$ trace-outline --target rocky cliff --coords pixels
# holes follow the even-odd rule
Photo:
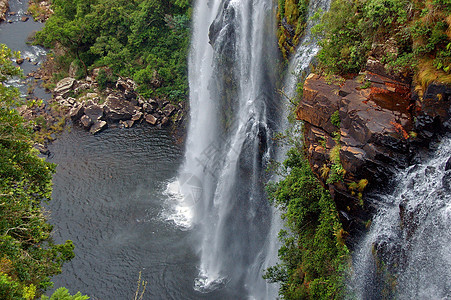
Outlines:
[[[352,79],[346,79],[339,77],[326,78],[312,73],[305,81],[302,98],[297,109],[297,117],[304,122],[304,141],[308,158],[314,173],[331,192],[340,211],[342,220],[347,229],[353,231],[362,229],[371,212],[371,208],[362,198],[362,192],[376,189],[387,192],[390,188],[390,180],[397,170],[421,159],[427,152],[435,138],[451,129],[449,121],[450,117],[451,87],[440,83],[430,84],[421,98],[405,80],[395,79],[367,71]]]

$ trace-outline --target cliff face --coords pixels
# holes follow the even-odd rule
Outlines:
[[[302,98],[297,109],[297,117],[304,122],[304,141],[309,161],[315,174],[331,192],[341,213],[342,220],[347,230],[353,231],[362,229],[371,212],[371,208],[362,203],[360,192],[373,190],[388,191],[390,179],[398,169],[407,167],[411,163],[421,159],[434,139],[451,128],[449,123],[450,115],[451,87],[439,84],[431,84],[421,98],[413,91],[409,83],[369,72],[352,79],[345,79],[337,77],[331,79],[312,74],[306,79]],[[331,173],[338,168],[342,171],[343,181],[330,180]],[[339,158],[334,157],[334,152],[339,154]],[[339,115],[340,123],[336,120]]]

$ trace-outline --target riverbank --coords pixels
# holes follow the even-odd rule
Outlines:
[[[2,25],[3,41],[14,50],[21,52],[21,58],[16,60],[16,65],[22,67],[25,77],[8,83],[21,91],[22,97],[27,99],[27,103],[17,108],[21,115],[33,125],[36,147],[42,154],[50,154],[46,146],[54,141],[63,130],[71,125],[80,126],[94,134],[98,133],[107,127],[122,127],[129,128],[136,124],[146,124],[150,126],[171,128],[175,138],[179,143],[183,142],[185,133],[184,126],[184,116],[187,109],[182,105],[174,105],[163,99],[144,98],[136,92],[137,84],[129,78],[115,76],[108,67],[99,68],[89,71],[88,76],[80,79],[79,70],[73,63],[66,71],[58,59],[65,51],[60,47],[56,47],[47,53],[45,49],[31,44],[34,38],[35,32],[42,28],[42,22],[48,19],[52,12],[49,1],[30,1],[28,7],[28,3],[1,1],[0,6],[5,8],[0,12],[4,14]]]

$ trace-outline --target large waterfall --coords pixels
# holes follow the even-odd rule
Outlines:
[[[195,240],[200,259],[199,277],[195,280],[195,289],[205,293],[226,285],[237,299],[249,294],[248,282],[253,282],[256,278],[263,283],[259,268],[253,266],[261,264],[265,255],[261,253],[265,246],[272,219],[271,209],[264,195],[265,167],[271,155],[271,129],[278,120],[277,96],[275,87],[277,59],[276,51],[274,2],[270,0],[241,1],[233,0],[196,1],[194,16],[192,47],[189,62],[190,106],[191,113],[185,160],[178,182],[184,198],[180,199],[179,212],[185,216],[183,224],[190,226],[196,234]]]
[[[396,189],[392,194],[375,196],[370,199],[376,206],[378,211],[373,219],[370,231],[364,239],[355,255],[354,272],[351,293],[359,299],[385,299],[389,298],[404,299],[451,299],[451,161],[448,161],[451,153],[451,139],[446,137],[433,156],[428,162],[415,165],[400,173],[396,179]]]
[[[200,258],[199,275],[194,284],[196,291],[207,292],[226,286],[236,298],[274,299],[277,295],[277,285],[267,284],[262,278],[263,270],[277,262],[277,234],[280,229],[280,216],[269,205],[264,193],[264,185],[268,178],[265,169],[270,158],[282,159],[283,151],[274,149],[272,142],[272,132],[286,129],[286,106],[282,104],[276,90],[278,59],[275,36],[275,3],[271,0],[238,1],[234,0],[197,1],[193,16],[193,34],[189,65],[190,102],[191,116],[185,158],[178,180],[172,184],[171,189],[180,189],[181,195],[174,219],[182,226],[192,230]],[[309,22],[306,32],[298,51],[291,63],[288,74],[284,82],[285,91],[290,97],[294,96],[296,84],[302,74],[306,72],[318,48],[310,32],[313,22]],[[329,0],[311,1],[308,18],[319,9],[328,10]]]

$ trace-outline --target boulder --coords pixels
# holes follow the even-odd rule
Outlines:
[[[176,107],[174,105],[170,104],[169,104],[165,106],[163,110],[163,114],[167,117],[170,117],[174,112],[175,110],[176,112]]]
[[[72,90],[76,82],[76,81],[74,78],[68,77],[59,81],[56,86],[54,90],[54,93],[63,97],[66,97],[69,91]]]
[[[0,21],[5,21],[6,19],[6,14],[9,8],[9,5],[8,0],[0,0]],[[15,12],[10,12],[10,15],[13,15],[14,13]]]
[[[16,62],[19,66],[20,65],[24,62],[24,59],[22,58],[18,58],[17,60],[16,58]]]
[[[121,120],[119,123],[123,125],[126,128],[130,128],[134,125],[134,121],[133,120],[129,120],[123,121]]]
[[[157,118],[154,116],[150,114],[146,114],[145,117],[146,122],[152,125],[156,125],[157,121]]]
[[[21,19],[22,22],[25,22],[29,20],[29,17],[27,16],[23,16]]]
[[[161,125],[164,126],[170,125],[169,124],[169,118],[167,117],[163,117],[161,121]]]
[[[107,122],[103,121],[104,120],[98,120],[91,126],[90,131],[91,134],[95,134],[101,131],[107,127]]]
[[[84,113],[94,122],[98,121],[99,120],[103,117],[104,112],[103,107],[96,104],[93,104],[85,108]]]
[[[84,108],[81,104],[74,107],[69,111],[69,115],[72,120],[74,121],[78,120],[82,117],[84,113]]]
[[[89,116],[85,115],[83,115],[80,120],[81,123],[85,129],[89,129],[94,122],[92,120]]]
[[[125,98],[121,98],[115,95],[110,94],[107,98],[105,103],[105,107],[104,109],[106,118],[112,121],[126,120],[130,120],[140,109],[139,107],[135,106],[129,102]]]
[[[135,115],[134,114],[131,120],[134,121],[139,121],[143,115],[143,113],[138,111]]]

